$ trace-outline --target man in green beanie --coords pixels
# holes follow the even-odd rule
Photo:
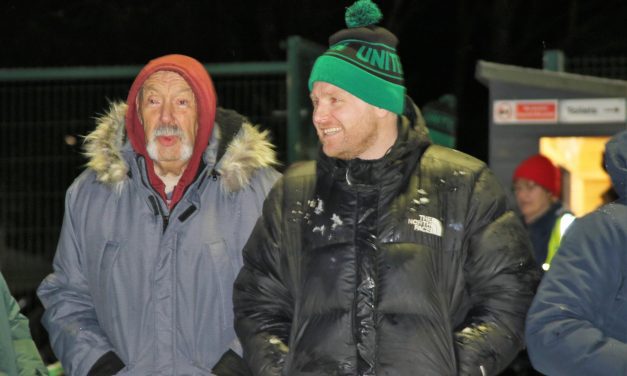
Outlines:
[[[494,375],[503,370],[523,347],[523,323],[539,276],[532,261],[530,242],[501,185],[483,162],[457,151],[431,144],[414,103],[405,94],[402,68],[396,49],[397,39],[390,31],[375,25],[382,16],[371,0],[360,0],[347,10],[347,28],[330,37],[330,48],[316,60],[308,82],[314,107],[313,122],[322,147],[317,160],[291,166],[266,199],[264,210],[244,250],[244,264],[234,286],[235,327],[244,350],[244,359],[255,375]]]

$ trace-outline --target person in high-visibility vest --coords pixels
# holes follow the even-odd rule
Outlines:
[[[567,228],[571,225],[575,218],[573,214],[564,209],[560,200],[561,192],[561,171],[547,158],[539,153],[528,158],[518,165],[513,174],[513,189],[519,209],[533,245],[534,257],[537,263],[545,271],[549,269],[551,260],[557,251],[561,239]]]

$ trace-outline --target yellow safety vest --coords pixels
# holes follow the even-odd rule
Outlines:
[[[547,257],[542,266],[542,269],[546,271],[549,270],[551,261],[558,249],[561,241],[561,239],[568,227],[572,224],[576,217],[570,213],[564,213],[556,222],[551,232],[548,245]]]

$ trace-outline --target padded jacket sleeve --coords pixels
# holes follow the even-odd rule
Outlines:
[[[618,216],[614,213],[600,210],[593,214],[576,220],[565,235],[549,270],[543,278],[528,315],[526,331],[530,358],[534,367],[544,373],[552,375],[627,375],[627,343],[615,338],[625,338],[627,305],[624,301],[627,297],[625,282],[625,243],[627,239],[625,224],[626,215]]]
[[[47,375],[48,373],[43,363],[36,346],[31,337],[28,319],[20,313],[20,308],[15,299],[11,296],[5,281],[0,273],[0,298],[5,301],[0,303],[0,307],[5,307],[8,311],[0,313],[0,315],[6,315],[10,332],[10,342],[8,342],[12,349],[0,349],[0,351],[5,351],[5,357],[9,354],[15,354],[15,365],[17,369],[17,375]],[[2,364],[0,364],[0,374],[4,374],[2,368]],[[0,356],[0,361],[7,359]],[[13,373],[9,370],[9,374]]]
[[[107,337],[100,327],[89,290],[82,263],[84,259],[75,231],[75,220],[73,210],[73,189],[77,187],[76,183],[71,186],[66,195],[65,213],[62,228],[53,266],[53,273],[48,276],[38,288],[38,295],[44,306],[45,312],[42,321],[49,334],[52,347],[55,353],[59,358],[66,373],[74,375],[86,375],[92,367],[103,355],[114,350]]]
[[[535,290],[539,276],[534,267],[531,254],[531,245],[527,234],[521,222],[510,208],[503,189],[489,169],[483,168],[476,181],[471,197],[466,222],[467,233],[464,242],[468,253],[464,265],[464,275],[470,303],[463,325],[456,328],[455,337],[459,371],[459,375],[495,375],[505,368],[524,346],[524,320]]]
[[[287,345],[293,312],[293,301],[291,293],[287,285],[286,260],[283,253],[281,228],[282,224],[281,203],[283,199],[283,180],[280,180],[271,191],[264,204],[262,217],[258,221],[247,244],[244,248],[244,265],[237,278],[234,287],[235,328],[244,350],[244,358],[254,375],[280,375],[288,350]]]

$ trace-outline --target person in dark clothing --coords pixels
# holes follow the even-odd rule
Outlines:
[[[526,159],[518,165],[513,174],[513,186],[515,197],[533,245],[534,257],[535,261],[545,271],[549,269],[551,260],[558,248],[562,236],[575,219],[573,214],[564,209],[560,200],[561,194],[561,172],[548,158],[540,154],[536,154]]]
[[[528,314],[526,332],[529,353],[533,366],[541,372],[548,375],[588,376],[601,375],[627,375],[627,280],[627,253],[625,249],[627,242],[627,131],[621,131],[606,144],[606,165],[619,199],[603,206],[577,220],[565,235],[559,250],[554,259],[550,270],[543,278]]]
[[[455,150],[431,144],[417,108],[405,94],[394,34],[376,25],[381,13],[369,0],[361,0],[347,10],[347,28],[330,37],[330,47],[315,63],[308,82],[314,107],[313,122],[322,146],[317,160],[292,165],[267,197],[262,214],[244,250],[244,265],[234,285],[235,328],[244,350],[244,359],[254,375],[496,375],[507,366],[523,346],[523,324],[538,278],[531,256],[531,247],[523,225],[510,206],[502,186],[483,162]]]

